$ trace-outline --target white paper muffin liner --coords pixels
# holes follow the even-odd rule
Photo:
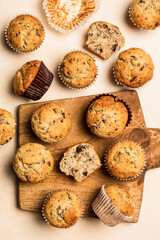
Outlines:
[[[95,213],[100,219],[104,224],[109,226],[112,227],[122,222],[126,222],[128,220],[132,218],[132,216],[127,216],[121,213],[112,203],[110,199],[107,195],[104,189],[105,187],[105,185],[103,185],[100,190],[99,194],[98,195],[92,204],[92,208]]]
[[[96,63],[96,59],[90,54],[87,52],[83,50],[76,49],[72,51],[69,51],[61,60],[58,65],[58,74],[59,78],[64,85],[70,89],[80,89],[78,90],[86,89],[94,85],[98,78],[99,74],[99,68]],[[61,66],[62,62],[66,55],[73,52],[77,52],[78,51],[88,55],[92,58],[95,63],[96,67],[96,76],[95,78],[88,86],[79,88],[78,87],[74,87],[68,84],[63,78],[61,74]]]
[[[101,0],[94,0],[95,4],[95,8],[93,12],[89,13],[88,14],[86,17],[82,18],[83,19],[77,18],[75,21],[74,20],[72,25],[73,25],[71,29],[65,30],[62,25],[64,24],[62,23],[61,25],[57,23],[57,24],[52,22],[52,17],[51,12],[53,12],[53,9],[48,10],[47,4],[48,0],[44,0],[43,3],[43,8],[45,11],[47,18],[48,22],[51,26],[53,28],[58,31],[62,33],[67,33],[72,32],[72,31],[77,29],[86,23],[89,18],[96,12],[97,12],[100,6]]]
[[[50,143],[42,140],[42,139],[38,137],[36,133],[34,131],[32,127],[31,120],[30,121],[30,125],[32,130],[36,137],[44,143],[47,144],[52,144],[50,145],[54,144],[58,144],[63,142],[67,140],[70,135],[72,131],[73,123],[70,113],[66,110],[66,107],[65,109],[69,115],[69,116],[71,123],[71,129],[69,133],[67,134],[65,138],[59,141]],[[51,102],[46,102],[41,104],[37,107],[36,108],[33,112],[31,118],[32,120],[32,117],[35,112],[40,106],[50,103],[53,103]],[[60,106],[62,105],[58,103]],[[63,105],[62,107],[64,108]]]
[[[38,49],[44,44],[46,37],[46,31],[43,24],[42,25],[42,21],[36,16],[32,14],[26,13],[21,13],[23,14],[19,14],[8,23],[5,27],[5,32],[4,30],[5,34],[5,37],[6,41],[10,48],[18,53],[22,53],[23,54],[33,52]],[[12,46],[9,42],[7,34],[7,31],[11,21],[17,17],[21,15],[28,15],[33,17],[37,19],[41,23],[44,33],[44,37],[43,41],[40,46],[39,46],[33,50],[27,52],[23,52],[19,50],[18,50]]]
[[[132,2],[134,1],[132,1],[129,7],[128,11],[129,17],[134,26],[138,28],[143,31],[150,31],[154,30],[154,27],[150,29],[144,29],[135,23],[131,16],[130,10],[132,5]]]
[[[50,192],[46,197],[42,206],[42,211],[41,209],[42,215],[43,217],[45,222],[51,226],[59,229],[65,229],[65,230],[69,229],[74,226],[80,221],[78,220],[81,220],[84,214],[84,207],[83,202],[77,193],[69,188],[59,188],[61,189],[57,189]],[[45,207],[45,205],[48,200],[52,194],[56,192],[61,191],[61,190],[70,191],[76,194],[76,195],[80,200],[82,204],[82,212],[80,217],[75,224],[70,226],[70,227],[65,228],[61,228],[54,226],[51,225],[45,215],[44,209]]]
[[[138,87],[132,87],[128,86],[123,83],[120,82],[116,79],[115,68],[114,68],[116,61],[113,65],[112,69],[113,73],[114,80],[118,86],[121,86],[128,90],[135,90],[143,88],[146,84],[147,86],[153,78],[152,76],[152,79],[151,79],[142,85]],[[149,55],[148,52],[147,54]]]
[[[105,168],[107,171],[109,175],[118,180],[123,181],[131,181],[137,179],[144,171],[146,167],[147,161],[146,154],[144,150],[138,143],[131,140],[125,139],[120,139],[122,140],[118,140],[112,143],[107,149],[104,155],[104,164]],[[143,152],[145,157],[145,160],[143,168],[136,176],[127,178],[119,178],[113,175],[112,174],[109,170],[106,163],[106,157],[107,153],[111,147],[115,145],[116,143],[121,142],[125,142],[123,141],[128,141],[133,143],[139,146]]]

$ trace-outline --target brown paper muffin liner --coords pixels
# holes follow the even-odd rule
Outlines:
[[[99,69],[96,63],[96,61],[94,57],[90,54],[88,54],[88,52],[82,50],[76,49],[77,50],[70,51],[67,53],[59,63],[58,66],[58,74],[59,78],[63,84],[67,87],[71,89],[80,89],[78,90],[86,89],[90,87],[95,84],[96,81],[98,77],[99,73]],[[95,78],[92,82],[92,83],[85,87],[77,88],[79,87],[74,87],[68,84],[63,78],[61,74],[61,65],[63,60],[67,54],[74,52],[77,52],[75,51],[79,51],[90,56],[92,58],[96,65],[96,76]]]
[[[81,220],[84,214],[84,207],[83,202],[82,200],[76,192],[69,188],[59,188],[61,189],[57,189],[50,192],[46,197],[42,206],[42,211],[41,209],[42,215],[43,217],[45,222],[51,226],[59,229],[65,229],[65,230],[69,229],[74,226],[80,221],[78,220]],[[80,200],[82,204],[82,213],[80,217],[75,224],[69,227],[65,228],[59,228],[51,225],[47,219],[45,215],[44,209],[45,207],[45,205],[48,200],[52,194],[58,191],[62,191],[61,190],[71,191],[75,193],[76,195]]]
[[[128,113],[128,119],[125,129],[124,127],[124,131],[131,123],[132,119],[132,112],[130,107],[128,103],[126,103],[123,99],[119,99],[118,97],[111,93],[102,93],[104,94],[100,94],[94,97],[89,104],[86,111],[87,114],[88,109],[91,104],[92,103],[96,100],[103,96],[110,96],[114,97],[114,98],[117,102],[119,101],[123,103],[127,109]]]
[[[53,76],[54,77],[51,71],[47,68],[43,62],[41,62],[39,69],[36,76],[30,85],[26,90],[23,96],[33,100],[38,100],[46,93],[50,86],[53,80]]]
[[[92,204],[92,208],[95,213],[100,219],[103,223],[111,227],[112,227],[122,222],[124,222],[132,218],[132,216],[127,216],[121,213],[112,203],[110,199],[107,195],[104,189],[105,185],[103,185],[100,190],[99,194],[98,195]]]
[[[109,175],[118,180],[123,181],[131,181],[137,179],[144,171],[146,167],[147,162],[146,158],[146,154],[144,150],[138,143],[131,140],[125,139],[120,139],[122,140],[118,140],[111,144],[107,149],[104,155],[104,164],[105,168],[107,171]],[[124,142],[122,141],[127,141],[132,142],[138,145],[143,151],[145,157],[145,161],[143,169],[141,169],[141,170],[136,176],[128,178],[119,178],[113,175],[112,174],[109,170],[106,163],[105,158],[106,160],[106,155],[110,148],[114,145],[119,142]]]
[[[121,86],[128,90],[135,90],[143,88],[145,85],[149,84],[152,79],[149,80],[149,81],[138,87],[137,88],[128,86],[123,83],[119,82],[116,78],[114,65],[116,64],[114,63],[112,68],[113,70],[112,69],[113,73],[114,79],[117,85]]]
[[[71,123],[71,129],[67,136],[65,138],[60,141],[54,142],[52,143],[46,142],[42,140],[37,136],[32,127],[31,121],[30,120],[30,125],[32,130],[36,137],[44,143],[48,144],[52,144],[50,145],[54,144],[58,144],[63,142],[67,140],[71,133],[72,132],[73,122],[69,112],[66,110],[68,112]],[[36,108],[33,112],[32,115],[33,115],[36,110],[41,106],[48,103],[53,103],[51,102],[46,102],[41,104],[37,107]],[[32,118],[32,116],[30,117]]]
[[[65,3],[68,4],[68,9],[65,9],[65,5],[64,3],[61,4],[64,4],[63,9],[63,14],[62,13],[62,12],[57,14],[63,18],[62,14],[63,15],[69,16],[69,11],[67,14],[67,10],[70,10],[70,13],[75,13],[77,12],[77,18],[76,16],[70,16],[70,20],[66,21],[62,19],[60,19],[54,15],[56,11],[56,8],[53,7],[53,0],[44,0],[43,3],[43,8],[45,11],[48,22],[51,26],[53,28],[58,31],[62,33],[67,33],[77,29],[81,26],[85,24],[91,15],[98,11],[101,1],[99,0],[88,0],[86,9],[84,9],[83,13],[80,12],[78,8],[80,7],[78,6],[72,10],[69,2],[68,0],[62,0],[67,2]],[[81,1],[83,0],[78,0],[74,2],[76,2],[81,4]],[[78,13],[77,11],[79,11],[79,13]],[[86,2],[85,5],[86,7]]]
[[[43,41],[40,46],[39,46],[35,49],[27,52],[23,52],[19,50],[18,50],[12,46],[9,42],[7,34],[7,31],[10,23],[14,18],[5,26],[5,31],[4,29],[5,37],[6,41],[10,48],[18,53],[22,53],[23,54],[33,52],[38,49],[44,44],[46,37],[46,33],[43,23],[42,25],[42,21],[36,16],[32,14],[24,13],[20,14],[19,13],[16,17],[15,15],[15,18],[18,17],[18,16],[23,14],[24,15],[29,15],[37,19],[41,23],[44,33],[44,37]]]

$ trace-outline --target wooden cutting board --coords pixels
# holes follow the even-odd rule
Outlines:
[[[137,222],[139,216],[142,199],[145,171],[137,180],[125,182],[115,180],[114,178],[109,176],[103,166],[98,170],[88,177],[81,183],[76,182],[72,177],[69,177],[60,172],[58,165],[64,151],[71,146],[83,142],[87,142],[93,144],[102,161],[105,151],[111,143],[119,139],[129,139],[137,142],[146,150],[147,160],[147,165],[146,170],[157,167],[160,167],[160,129],[147,129],[145,123],[139,99],[136,91],[124,91],[122,92],[111,93],[116,97],[126,102],[132,113],[132,120],[128,127],[124,130],[122,134],[115,138],[111,138],[105,139],[94,136],[87,127],[85,121],[85,116],[86,110],[89,104],[96,96],[96,95],[75,98],[49,101],[52,102],[57,102],[67,109],[71,116],[72,120],[72,131],[66,141],[56,144],[45,144],[35,136],[31,129],[30,124],[31,115],[41,103],[26,104],[19,106],[19,125],[18,142],[19,146],[29,142],[36,142],[45,145],[52,153],[55,160],[55,164],[53,172],[42,183],[32,184],[19,181],[19,192],[18,190],[19,205],[21,209],[32,211],[40,211],[43,202],[48,193],[53,190],[61,188],[69,188],[77,192],[83,201],[85,210],[84,217],[96,217],[91,207],[91,204],[99,191],[102,184],[116,184],[120,186],[125,186],[133,197],[134,214],[132,219],[128,222]]]

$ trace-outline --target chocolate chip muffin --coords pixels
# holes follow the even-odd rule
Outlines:
[[[99,22],[92,23],[89,28],[88,31],[88,38],[85,44],[86,47],[93,52],[101,57],[106,60],[115,52],[121,49],[125,44],[125,39],[121,33],[119,28],[116,26],[112,24],[106,22],[98,21]]]
[[[56,143],[61,141],[65,139],[70,132],[71,130],[71,121],[68,113],[65,108],[61,107],[59,104],[55,103],[48,103],[40,106],[39,106],[33,114],[31,120],[31,125],[34,132],[42,141],[49,143]]]
[[[44,29],[40,21],[36,18],[30,15],[24,14],[26,15],[20,15],[13,19],[10,23],[6,30],[6,37],[7,41],[11,47],[13,49],[19,52],[28,52],[32,51],[36,49],[41,45],[44,40],[45,32],[44,34]]]
[[[126,180],[133,180],[131,179],[136,178],[143,172],[145,165],[145,153],[143,149],[136,143],[131,141],[123,140],[125,141],[120,141],[116,143],[112,146],[110,148],[105,155],[104,160],[105,165],[110,174],[121,180],[125,179]]]
[[[44,218],[51,225],[55,227],[62,228],[67,228],[73,226],[78,220],[81,216],[82,215],[83,207],[82,203],[79,197],[73,192],[69,190],[58,190],[50,194],[44,203],[42,210]]]
[[[112,227],[120,223],[128,220],[131,219],[134,211],[132,203],[133,203],[133,200],[131,196],[125,188],[114,185],[110,185],[106,186],[103,185],[98,195],[92,204],[92,207],[97,216],[98,216],[103,223],[111,227]]]
[[[145,30],[151,30],[155,29],[160,26],[160,1],[158,0],[133,0],[129,10],[129,13],[130,17],[134,24],[141,28]]]
[[[15,119],[11,113],[4,109],[1,109],[0,107],[0,145],[6,144],[7,143],[14,137],[16,128],[16,124]]]
[[[13,81],[14,93],[17,95],[26,97],[33,100],[39,100],[46,92],[50,86],[52,82],[53,78],[53,75],[43,62],[38,60],[34,60],[26,63],[17,71]]]
[[[63,156],[60,162],[60,170],[66,174],[67,175],[73,176],[76,181],[80,182],[82,181],[88,176],[101,167],[101,162],[94,148],[91,144],[86,143],[82,143],[71,147],[65,151]]]
[[[114,137],[122,133],[122,132],[125,128],[128,120],[128,112],[127,108],[124,104],[124,103],[118,100],[112,96],[102,96],[96,100],[91,103],[88,108],[86,116],[86,121],[88,126],[92,132],[94,134],[100,137],[104,137],[105,138],[110,137]]]
[[[154,67],[153,62],[150,56],[143,50],[139,48],[130,48],[120,53],[116,62],[114,66],[114,70],[115,80],[119,83],[131,88],[137,88],[143,85],[152,79],[153,75]]]
[[[36,183],[41,181],[45,179],[50,172],[52,171],[54,163],[54,160],[52,155],[50,151],[43,146],[43,145],[35,143],[28,143],[23,145],[18,149],[13,161],[13,167],[19,179],[26,182]]]
[[[84,88],[88,86],[92,83],[93,83],[96,77],[97,73],[97,68],[94,59],[89,55],[80,51],[74,51],[69,53],[68,53],[60,64],[58,68],[59,77],[66,86],[74,88]]]

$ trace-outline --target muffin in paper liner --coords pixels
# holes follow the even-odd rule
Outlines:
[[[100,219],[103,223],[111,227],[112,227],[122,222],[126,222],[128,220],[132,218],[132,216],[127,216],[120,212],[112,203],[110,199],[107,195],[104,189],[105,187],[105,185],[103,185],[100,190],[99,194],[98,195],[92,204],[92,208],[95,213]]]
[[[42,25],[42,21],[36,16],[32,14],[28,13],[22,13],[24,14],[19,14],[8,23],[5,27],[4,33],[5,37],[7,43],[11,49],[18,53],[28,53],[33,52],[41,47],[44,43],[46,37],[46,33],[43,23]],[[21,16],[22,15],[27,15],[33,17],[39,21],[42,27],[44,33],[44,37],[43,40],[39,46],[32,50],[28,51],[24,52],[26,51],[21,51],[12,46],[8,39],[8,35],[7,34],[8,28],[10,24],[12,21],[13,20],[17,17]]]
[[[35,113],[38,108],[46,104],[55,103],[53,102],[46,102],[41,104],[37,107],[36,108],[33,112],[32,114],[30,124],[32,125],[30,125],[33,132],[39,140],[40,140],[44,143],[49,144],[58,144],[63,142],[67,140],[71,133],[72,132],[73,122],[69,112],[65,109],[67,108],[64,109],[67,111],[71,124],[70,132],[67,134],[65,138],[59,141],[50,143],[51,142],[44,141],[39,137],[33,129],[32,124],[32,117],[34,113]],[[54,104],[58,104],[58,105],[63,107],[64,108],[61,104],[57,103]]]
[[[104,162],[103,160],[105,168],[109,175],[118,180],[123,181],[131,181],[137,179],[144,171],[146,167],[147,162],[146,158],[146,154],[143,148],[137,143],[131,140],[125,139],[120,139],[122,140],[118,140],[112,143],[107,149],[104,155]],[[133,177],[123,178],[117,177],[112,174],[108,168],[106,162],[106,156],[108,152],[116,143],[120,142],[124,142],[125,141],[130,142],[135,144],[139,146],[143,152],[145,159],[143,168],[142,168],[138,174]]]
[[[58,66],[58,74],[59,78],[63,84],[67,87],[71,89],[86,89],[95,84],[96,81],[98,77],[99,73],[99,69],[97,65],[96,66],[96,61],[94,57],[90,54],[88,54],[88,52],[82,50],[76,49],[77,50],[70,51],[67,53],[59,63]],[[64,80],[62,75],[61,72],[61,66],[64,59],[67,55],[71,53],[75,53],[76,52],[80,52],[85,54],[91,57],[93,60],[95,64],[96,70],[96,75],[94,79],[91,83],[86,86],[82,87],[74,87],[72,86]]]
[[[142,88],[146,85],[149,84],[153,77],[152,75],[152,78],[140,86],[136,87],[127,86],[127,85],[123,83],[118,81],[116,78],[115,69],[115,65],[117,61],[113,64],[112,69],[114,80],[116,83],[118,85],[130,90],[136,90]],[[152,59],[149,53],[146,52],[150,57]],[[153,73],[151,74],[154,74],[154,68],[153,69]],[[117,60],[119,59],[118,57]],[[154,65],[152,66],[154,67]]]
[[[68,229],[74,226],[78,223],[81,218],[82,220],[82,218],[84,214],[84,206],[82,201],[78,194],[74,191],[69,188],[59,188],[61,189],[54,190],[49,193],[45,199],[42,206],[42,215],[44,219],[45,222],[51,226],[56,228],[63,229],[67,230]],[[67,227],[60,227],[52,225],[47,218],[45,214],[45,206],[47,202],[54,193],[58,192],[61,191],[70,191],[75,194],[78,199],[80,200],[82,207],[81,215],[79,217],[76,222],[71,225]]]
[[[156,29],[157,28],[153,26],[153,27],[149,29],[145,29],[142,27],[141,27],[135,23],[132,17],[131,16],[131,9],[133,1],[133,0],[132,1],[130,5],[129,4],[128,13],[129,17],[134,26],[138,28],[143,31],[151,31]]]
[[[128,103],[126,103],[123,99],[119,99],[118,97],[113,94],[115,93],[102,93],[104,94],[100,94],[94,97],[89,104],[87,109],[86,110],[86,115],[87,113],[87,112],[90,106],[94,101],[99,99],[101,97],[106,96],[110,96],[114,98],[116,102],[120,102],[123,103],[127,110],[128,114],[128,118],[125,128],[124,127],[123,131],[131,124],[132,118],[132,112],[130,107]],[[120,135],[122,132],[119,134]],[[89,128],[90,130],[90,127]]]
[[[43,8],[45,11],[47,18],[48,21],[52,28],[62,33],[67,33],[72,31],[83,25],[87,21],[89,17],[93,14],[99,9],[101,1],[99,0],[87,0],[89,1],[81,0],[55,0],[57,1],[49,0],[44,0],[43,3]]]

